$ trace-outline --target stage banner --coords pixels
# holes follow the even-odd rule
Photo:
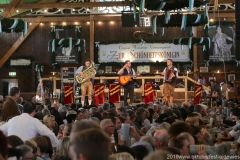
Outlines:
[[[119,44],[99,44],[99,50],[98,54],[99,60],[100,63],[115,62],[121,63],[122,62],[126,62],[124,61],[129,60],[132,62],[140,62],[138,63],[147,62],[153,62],[155,63],[157,61],[162,62],[166,62],[169,58],[177,62],[189,62],[190,60],[189,53],[189,49],[187,45],[176,45],[172,43],[125,43],[127,44],[121,43],[117,43]]]
[[[64,104],[70,104],[75,103],[72,101],[74,101],[73,86],[73,84],[64,84]]]
[[[120,84],[116,84],[112,83],[114,84],[109,84],[109,102],[111,102],[115,103],[120,102],[120,91],[121,87]]]
[[[202,85],[197,85],[196,83],[194,90],[194,104],[199,104],[200,102],[202,90]]]
[[[94,103],[97,107],[99,104],[103,104],[105,102],[104,99],[105,101],[104,88],[104,83],[99,83],[101,84],[94,84]]]
[[[152,86],[154,85],[151,83],[144,83],[144,103],[146,103],[153,102],[155,98],[155,91]]]

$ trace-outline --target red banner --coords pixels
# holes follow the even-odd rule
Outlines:
[[[104,88],[104,83],[99,83],[101,84],[94,84],[94,104],[98,106],[99,104],[103,104],[105,102],[104,99],[105,101]]]
[[[114,84],[109,84],[109,102],[114,102],[112,103],[120,102],[120,91],[121,87],[120,84],[116,84],[112,83]]]
[[[196,83],[194,90],[194,104],[199,104],[200,102],[202,90],[202,85],[197,85]]]
[[[64,84],[64,104],[70,104],[74,102],[73,97],[74,99],[73,88],[73,84]]]
[[[145,83],[144,86],[144,103],[146,103],[153,102],[155,98],[155,91],[152,86],[154,84],[150,83]]]

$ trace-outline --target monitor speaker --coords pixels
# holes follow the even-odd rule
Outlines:
[[[134,13],[132,12],[122,12],[122,27],[132,27],[139,26],[139,15],[137,12],[136,16],[136,20],[134,22]]]

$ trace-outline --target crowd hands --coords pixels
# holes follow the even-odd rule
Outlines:
[[[238,132],[238,123],[240,116],[238,105],[229,103],[230,113],[230,120],[224,119],[220,109],[210,108],[207,103],[202,103],[194,106],[192,102],[184,102],[180,105],[173,104],[165,105],[160,102],[140,103],[135,106],[123,106],[117,108],[115,104],[110,101],[98,106],[93,105],[85,106],[81,106],[81,104],[67,104],[63,105],[59,102],[53,101],[47,105],[37,104],[34,100],[30,101],[25,100],[20,104],[22,107],[18,115],[11,113],[11,110],[4,111],[4,100],[0,97],[1,116],[0,129],[0,160],[11,159],[22,160],[26,159],[51,160],[122,160],[145,160],[190,159],[196,160],[219,159],[224,159],[219,155],[224,156],[236,155],[235,157],[226,159],[238,159],[238,143],[240,142]],[[221,151],[216,147],[221,145],[226,148],[228,142],[230,146],[226,152]],[[220,157],[212,157],[209,155],[217,155]],[[5,115],[9,115],[3,119]]]

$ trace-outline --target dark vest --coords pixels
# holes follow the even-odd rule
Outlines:
[[[128,70],[126,68],[123,70],[123,74],[121,75],[133,75],[133,70],[134,69],[130,68],[130,72],[128,74]],[[129,81],[126,85],[132,85],[133,83],[133,81]]]

